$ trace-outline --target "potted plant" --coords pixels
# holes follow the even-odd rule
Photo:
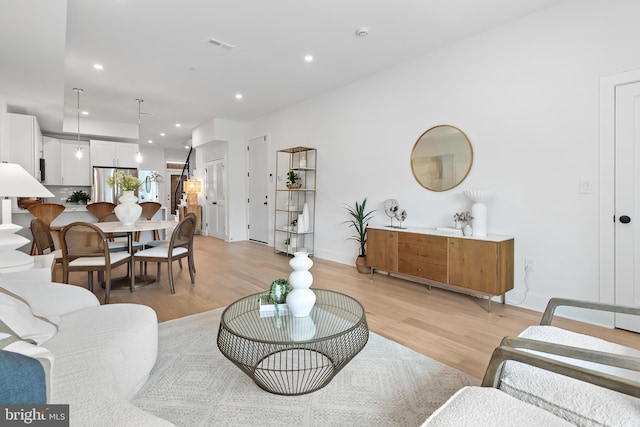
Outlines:
[[[453,216],[455,224],[457,229],[462,229],[465,225],[469,224],[470,221],[474,219],[474,218],[469,211],[464,211],[466,212],[455,213]]]
[[[292,189],[297,189],[301,187],[301,179],[300,175],[295,172],[291,170],[287,172],[287,182],[286,184],[287,188]]]
[[[353,227],[356,233],[348,239],[357,241],[360,246],[358,256],[356,260],[356,264],[357,270],[361,273],[370,273],[370,269],[366,264],[366,253],[367,231],[368,223],[372,216],[375,210],[366,212],[366,196],[362,202],[362,203],[355,202],[355,207],[347,206],[344,207],[352,218],[343,222],[349,224],[349,227]]]
[[[90,200],[90,196],[85,192],[81,190],[77,190],[79,191],[74,191],[66,200],[66,201],[71,203],[86,204]]]
[[[292,289],[290,284],[287,279],[280,278],[271,282],[269,292],[258,297],[260,305],[260,313],[267,313],[274,312],[278,315],[280,309],[286,310],[287,308],[285,304],[287,295]]]

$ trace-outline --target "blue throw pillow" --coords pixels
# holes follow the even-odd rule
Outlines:
[[[5,404],[46,404],[46,388],[45,373],[43,367],[39,361],[33,358],[20,354],[9,351],[0,350],[0,403]]]

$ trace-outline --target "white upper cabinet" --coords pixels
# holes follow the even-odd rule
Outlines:
[[[60,142],[60,149],[61,185],[86,186],[91,186],[91,169],[88,143],[74,143]],[[78,147],[81,148],[82,157],[78,158]]]
[[[19,164],[29,173],[40,181],[40,173],[39,162],[42,152],[42,134],[39,126],[36,117],[32,116],[10,113],[6,113],[4,140],[7,145],[7,161],[10,163],[15,163]]]
[[[89,145],[85,142],[73,142],[61,141],[51,138],[44,138],[43,151],[46,162],[45,185],[91,186],[91,169],[89,151]],[[79,146],[81,149],[82,157],[78,158],[77,154]]]
[[[131,168],[138,168],[136,157],[139,151],[138,144],[115,142],[108,141],[90,140],[91,162],[92,166]]]

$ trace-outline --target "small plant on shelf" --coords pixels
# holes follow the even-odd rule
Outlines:
[[[85,192],[81,190],[77,190],[70,194],[66,201],[72,203],[80,203],[85,204],[90,200],[90,196]]]
[[[301,187],[301,179],[300,175],[295,172],[291,170],[287,173],[287,182],[286,184],[287,188],[292,189],[297,189]]]

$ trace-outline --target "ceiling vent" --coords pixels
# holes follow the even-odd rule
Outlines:
[[[236,47],[228,43],[212,38],[209,38],[211,39],[208,39],[208,43],[226,50],[230,50]]]

